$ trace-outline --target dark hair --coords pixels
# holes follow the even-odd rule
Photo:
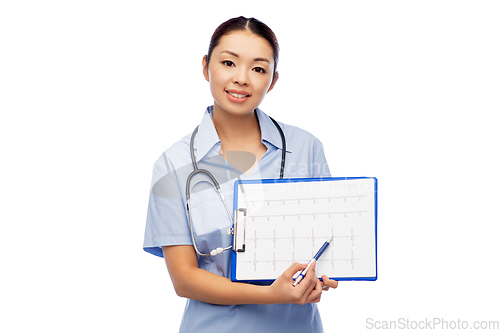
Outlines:
[[[239,17],[230,19],[220,25],[213,34],[209,46],[206,62],[208,66],[213,50],[219,43],[222,37],[234,31],[248,30],[254,34],[265,39],[270,45],[273,51],[274,69],[273,76],[273,80],[275,79],[279,55],[279,47],[277,39],[273,31],[264,23],[254,18],[246,18],[241,16]]]

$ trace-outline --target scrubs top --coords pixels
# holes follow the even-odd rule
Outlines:
[[[165,151],[154,164],[143,250],[163,258],[161,247],[171,245],[192,245],[186,206],[186,179],[193,170],[190,152],[191,133]],[[210,304],[188,298],[179,332],[211,332],[323,332],[321,320],[316,304],[234,305],[228,306]],[[221,144],[212,120],[213,105],[206,109],[194,141],[194,150],[198,168],[209,170],[218,181],[230,211],[233,212],[233,202],[234,180],[239,179],[260,179],[279,178],[282,152],[282,144],[279,132],[269,117],[259,109],[254,110],[260,124],[262,143],[267,147],[267,151],[247,176],[244,172],[255,162],[255,155],[243,152],[225,152],[229,162],[219,155]],[[233,225],[220,197],[211,184],[207,176],[195,176],[191,182],[191,196],[190,203],[196,244],[201,253],[207,253],[218,247],[229,247],[232,243],[232,236],[227,234],[227,229]],[[293,126],[280,123],[286,139],[286,156],[284,178],[329,177],[330,173],[321,142],[308,132]],[[230,251],[225,251],[215,257],[198,257],[198,266],[213,273],[230,278]]]

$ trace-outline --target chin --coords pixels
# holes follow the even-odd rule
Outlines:
[[[219,109],[225,113],[228,113],[234,115],[243,115],[251,113],[259,106],[257,105],[241,105],[237,106],[229,105],[225,105],[222,103],[220,104],[216,102],[214,104],[214,110]]]

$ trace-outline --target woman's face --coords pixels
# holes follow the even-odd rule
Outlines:
[[[214,112],[223,112],[235,115],[247,115],[260,105],[265,96],[273,87],[276,80],[273,81],[274,62],[272,49],[266,40],[248,31],[235,31],[222,37],[219,43],[213,50],[208,68],[206,62],[206,55],[203,59],[204,76],[210,84],[211,93],[214,98]]]

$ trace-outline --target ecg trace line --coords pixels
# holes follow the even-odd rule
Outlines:
[[[330,204],[332,199],[343,199],[345,203],[346,202],[348,198],[358,198],[358,201],[361,201],[362,198],[368,196],[366,195],[353,195],[349,196],[336,196],[320,197],[304,198],[282,199],[275,199],[255,200],[247,201],[247,204],[252,202],[252,206],[255,206],[255,203],[265,203],[269,206],[271,202],[282,202],[283,205],[285,205],[287,201],[297,201],[300,206],[300,201],[312,200],[314,204],[315,202],[316,204],[316,200],[327,200]]]
[[[254,242],[254,248],[257,249],[257,240],[272,240],[275,248],[276,248],[276,240],[291,240],[294,248],[295,248],[296,243],[295,243],[297,239],[310,239],[312,242],[312,247],[315,248],[315,241],[318,237],[322,239],[327,237],[321,237],[315,236],[315,229],[312,229],[311,236],[295,236],[295,229],[292,229],[292,236],[288,236],[278,237],[276,235],[276,230],[273,230],[273,237],[257,237],[257,230],[254,230],[254,234],[253,237],[246,237],[245,240]],[[354,238],[362,236],[360,235],[355,235],[354,232],[353,227],[351,227],[350,235],[334,235],[334,228],[331,229],[331,235],[333,238],[332,242],[329,244],[333,247],[335,243],[335,239],[343,238],[350,239],[353,247],[354,245]]]
[[[272,263],[274,271],[276,271],[276,263],[287,263],[291,265],[295,262],[306,262],[310,260],[310,258],[304,259],[295,259],[295,254],[296,253],[292,252],[292,260],[286,259],[276,259],[274,252],[273,255],[273,259],[265,260],[257,260],[255,252],[253,260],[245,260],[244,262],[253,264],[254,270],[256,273],[257,269],[257,263]],[[335,261],[341,261],[346,262],[351,264],[351,269],[354,270],[354,262],[358,260],[363,260],[360,258],[355,258],[352,249],[350,258],[334,258],[332,250],[332,258],[328,259],[320,259],[317,261],[327,262],[331,262],[332,270],[336,269],[335,268]],[[315,255],[313,251],[311,256]]]
[[[257,230],[254,230],[254,237],[248,237],[244,239],[250,241],[254,240],[254,248],[257,248],[257,240],[272,240],[274,244],[274,248],[276,248],[276,241],[280,239],[291,240],[292,240],[293,246],[294,248],[295,246],[295,240],[298,239],[311,239],[313,248],[315,244],[315,238],[314,233],[314,229],[312,229],[312,235],[310,236],[305,236],[301,237],[299,236],[295,236],[295,229],[292,229],[292,236],[290,237],[276,237],[276,230],[273,230],[273,236],[271,237],[257,237]]]
[[[342,261],[349,262],[351,263],[351,267],[354,271],[354,261],[357,260],[361,260],[361,258],[355,258],[353,252],[353,250],[351,250],[351,257],[349,258],[334,258],[333,255],[333,251],[331,252],[332,254],[332,258],[330,259],[321,259],[321,258],[317,261],[331,262],[332,268],[332,270],[335,269],[334,264],[335,261]]]
[[[332,215],[343,215],[346,219],[348,214],[358,214],[360,218],[363,214],[368,212],[365,210],[358,210],[356,211],[345,211],[331,212],[313,213],[281,214],[277,214],[255,215],[250,215],[245,217],[245,219],[252,219],[252,222],[254,222],[256,218],[266,218],[268,222],[272,218],[282,218],[283,221],[285,221],[287,217],[296,217],[300,220],[302,216],[312,216],[314,220],[319,215],[328,215],[328,218],[331,218]]]
[[[295,254],[296,253],[292,252],[292,259],[276,259],[275,254],[274,252],[273,255],[273,259],[265,260],[257,260],[256,257],[256,253],[254,253],[254,259],[252,260],[246,260],[243,262],[252,263],[254,266],[254,271],[256,271],[257,265],[255,264],[260,263],[272,263],[275,271],[276,269],[276,263],[278,263],[283,262],[293,264],[291,263],[298,262],[305,262],[309,260],[310,260],[310,258],[306,259],[295,259]],[[315,254],[312,252],[311,257]]]

